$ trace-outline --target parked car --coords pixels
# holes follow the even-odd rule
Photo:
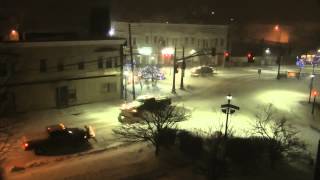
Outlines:
[[[139,96],[136,100],[129,103],[126,103],[122,105],[120,109],[121,111],[118,118],[119,122],[124,123],[135,123],[141,121],[141,117],[142,115],[145,111],[149,111],[151,112],[160,109],[164,108],[171,105],[171,98],[163,96],[156,96],[158,97],[146,95],[144,96]]]
[[[191,70],[191,75],[192,77],[207,76],[211,76],[215,73],[215,69],[209,66],[201,66],[193,68]]]
[[[47,126],[46,130],[39,133],[32,137],[23,137],[23,147],[26,151],[30,150],[34,150],[35,154],[54,154],[62,152],[69,152],[88,145],[88,140],[92,138],[95,139],[95,132],[91,126],[86,126],[83,128],[69,128],[63,124],[59,124],[55,125]]]

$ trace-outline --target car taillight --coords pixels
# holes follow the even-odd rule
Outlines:
[[[23,145],[24,149],[26,149],[30,146],[29,145],[28,143],[24,143]]]

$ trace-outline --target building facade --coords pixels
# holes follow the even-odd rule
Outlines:
[[[35,42],[12,42],[0,43],[0,101],[3,109],[18,112],[22,112],[30,110],[53,108],[60,108],[69,106],[115,99],[119,99],[121,95],[121,89],[122,83],[121,74],[121,66],[120,49],[125,40],[87,40],[83,41],[57,41]]]
[[[172,24],[168,23],[130,23],[131,27],[132,41],[135,57],[136,64],[154,64],[167,65],[171,64],[174,54],[174,47],[177,51],[177,57],[182,57],[182,48],[185,47],[185,57],[195,52],[203,50],[209,50],[210,53],[212,48],[215,48],[217,56],[205,55],[207,56],[195,57],[186,63],[192,63],[196,65],[210,64],[217,65],[223,63],[223,54],[227,46],[227,35],[228,27],[221,25],[209,25],[187,24]],[[129,22],[121,22],[113,21],[111,24],[111,28],[115,32],[111,32],[116,36],[129,40]]]

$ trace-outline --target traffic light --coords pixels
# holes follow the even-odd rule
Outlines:
[[[212,48],[211,53],[212,56],[216,56],[216,48]]]
[[[179,66],[177,65],[175,65],[174,68],[174,73],[178,73],[179,71],[178,70]]]
[[[230,55],[228,51],[225,51],[224,54],[225,61],[229,61],[230,57]]]
[[[249,63],[254,63],[254,54],[250,52],[247,54],[248,62]]]

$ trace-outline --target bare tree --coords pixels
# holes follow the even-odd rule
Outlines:
[[[296,135],[300,132],[296,128],[289,124],[287,119],[284,117],[278,117],[277,112],[274,108],[272,104],[267,105],[269,106],[262,107],[260,112],[256,113],[256,120],[253,125],[253,129],[254,135],[258,135],[268,139],[271,144],[271,151],[272,151],[271,155],[282,155],[286,156],[287,155],[300,153],[306,149],[306,145]],[[272,161],[277,159],[280,157],[271,157]]]
[[[130,124],[124,124],[118,128],[113,130],[114,134],[115,134],[121,139],[126,142],[141,142],[146,141],[151,143],[155,148],[155,154],[158,155],[160,150],[161,138],[163,134],[171,130],[171,129],[176,130],[177,128],[177,122],[180,122],[186,120],[190,117],[190,113],[187,109],[183,107],[171,106],[165,106],[167,107],[156,110],[150,111],[146,111],[142,114],[140,123]]]

